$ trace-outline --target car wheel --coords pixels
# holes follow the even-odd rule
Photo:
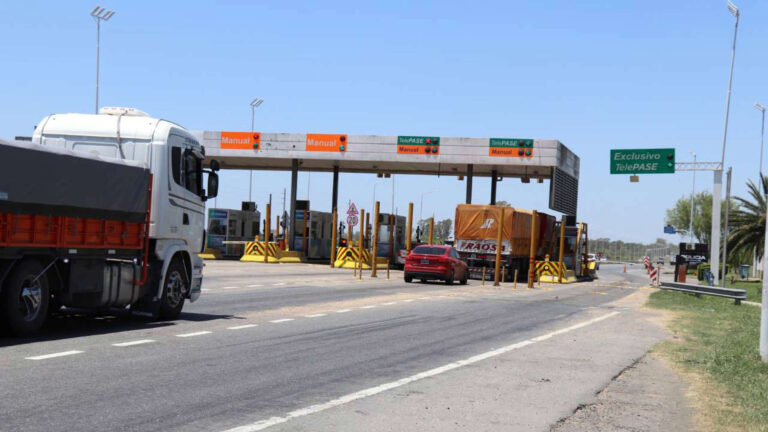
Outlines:
[[[413,281],[413,277],[411,276],[404,276],[404,281],[407,283],[411,283]]]
[[[183,307],[185,299],[189,291],[189,283],[185,268],[179,259],[174,259],[169,266],[167,270],[163,286],[163,292],[161,298],[159,314],[160,319],[165,320],[174,320],[178,317]]]
[[[463,285],[467,285],[468,279],[468,272],[465,272],[462,279],[460,280],[460,284]]]
[[[2,304],[4,315],[12,333],[18,336],[28,335],[38,330],[44,323],[47,317],[47,313],[50,297],[47,274],[41,274],[43,267],[37,260],[25,260],[15,266],[6,282],[2,294]]]
[[[454,272],[452,271],[450,275],[446,280],[445,278],[445,284],[448,285],[452,285],[454,282]]]

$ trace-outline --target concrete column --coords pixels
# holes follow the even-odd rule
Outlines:
[[[472,163],[467,165],[466,186],[466,201],[465,199],[466,204],[471,204],[472,200],[473,173],[473,167]]]
[[[722,170],[714,170],[714,180],[712,208],[712,221],[710,245],[710,257],[709,261],[714,279],[714,284],[718,285],[719,280],[720,254],[721,215],[722,174]]]
[[[492,172],[491,177],[492,175],[491,184],[491,195],[490,202],[491,206],[496,204],[496,199],[497,181],[498,175],[497,170],[492,170]]]
[[[293,159],[291,167],[291,182],[290,205],[290,210],[289,219],[290,217],[289,249],[293,251],[297,227],[295,218],[298,175],[298,159]]]
[[[338,190],[339,170],[339,166],[334,166],[333,171],[333,175],[332,198],[332,204],[331,211],[336,211],[338,202]]]

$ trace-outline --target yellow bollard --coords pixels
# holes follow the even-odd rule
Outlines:
[[[360,231],[359,237],[360,241],[359,242],[359,255],[358,259],[360,268],[358,275],[358,280],[362,280],[363,262],[363,253],[364,247],[363,247],[365,231],[367,230],[363,226]],[[361,221],[364,220],[365,211],[361,209],[360,212],[361,217]]]
[[[270,227],[271,217],[271,206],[268,202],[266,205],[265,232],[265,236],[264,251],[264,262],[268,264],[269,248],[269,237],[271,229]]]
[[[496,254],[495,259],[496,257],[494,272],[494,286],[499,286],[500,267],[501,261],[502,239],[504,220],[505,207],[501,207],[500,217],[498,222],[497,235]]]
[[[376,259],[378,251],[378,241],[379,223],[380,201],[375,201],[374,216],[373,228],[372,243],[372,255],[371,272],[370,277],[374,278],[377,277]]]
[[[535,261],[535,257],[537,242],[537,222],[538,216],[536,210],[532,211],[530,244],[529,261],[528,277],[527,288],[534,288]]]
[[[482,274],[481,285],[483,286],[485,285],[486,273],[486,267],[484,266],[482,270]]]
[[[514,282],[513,289],[516,290],[517,290],[518,271],[518,270],[516,267],[514,274]]]
[[[332,238],[330,254],[330,267],[335,269],[335,265],[337,246],[337,209],[334,207],[332,215]]]
[[[308,251],[309,242],[308,239],[308,211],[304,209],[303,214],[303,253],[305,257],[305,258],[309,256]]]

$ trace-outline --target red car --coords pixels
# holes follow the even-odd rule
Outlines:
[[[421,279],[422,282],[428,280],[443,280],[447,284],[452,284],[456,279],[462,284],[466,284],[469,274],[467,264],[461,260],[458,254],[454,248],[450,246],[438,245],[422,245],[413,249],[406,259],[404,270],[404,278],[405,282],[410,283],[414,278]]]

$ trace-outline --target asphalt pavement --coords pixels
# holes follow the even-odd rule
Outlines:
[[[663,333],[645,324],[633,298],[647,284],[645,275],[633,267],[624,275],[620,266],[602,266],[600,281],[532,289],[506,284],[498,288],[472,280],[468,286],[402,282],[402,272],[392,272],[392,277],[354,279],[351,271],[306,264],[291,265],[210,261],[206,264],[203,295],[197,303],[187,305],[179,320],[158,323],[119,312],[106,316],[71,314],[58,315],[37,337],[25,339],[0,338],[0,429],[9,431],[120,430],[130,431],[319,430],[546,430],[593,397],[623,369],[635,362]],[[461,409],[427,412],[447,405]]]

